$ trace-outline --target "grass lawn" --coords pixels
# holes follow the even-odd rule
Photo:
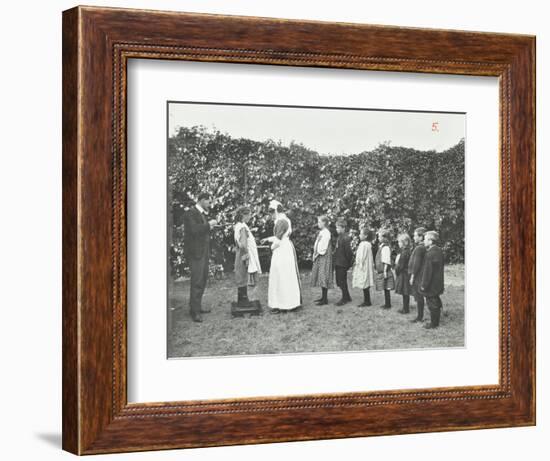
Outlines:
[[[464,265],[446,266],[445,275],[446,290],[442,296],[443,306],[440,329],[426,330],[418,323],[410,323],[416,314],[415,302],[411,298],[411,314],[404,315],[397,312],[402,306],[401,296],[392,293],[392,309],[384,310],[379,307],[383,302],[383,293],[371,290],[373,307],[361,308],[356,307],[362,300],[362,292],[358,289],[351,289],[353,302],[339,308],[333,304],[340,299],[340,291],[336,288],[329,291],[329,305],[317,306],[312,302],[319,297],[320,289],[310,288],[309,272],[302,272],[302,286],[303,308],[296,312],[272,314],[265,308],[263,315],[240,318],[232,318],[230,311],[230,302],[236,299],[236,289],[233,284],[233,275],[227,273],[224,280],[210,280],[203,299],[203,307],[211,308],[213,312],[203,315],[203,323],[192,323],[188,309],[189,281],[176,282],[169,303],[174,309],[172,330],[169,335],[168,357],[184,357],[318,352],[356,351],[390,349],[464,347]],[[257,290],[262,306],[267,307],[267,294],[268,274],[263,274]],[[429,312],[426,306],[424,319],[429,321]],[[351,273],[348,282],[351,288]]]

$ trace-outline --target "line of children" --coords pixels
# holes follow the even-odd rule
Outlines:
[[[411,251],[411,238],[406,234],[400,234],[397,239],[400,250],[395,263],[397,279],[394,285],[391,269],[391,253],[389,249],[390,233],[384,230],[379,232],[380,247],[377,254],[375,266],[377,273],[376,285],[378,290],[384,290],[385,300],[384,308],[390,308],[390,290],[395,288],[397,294],[401,294],[403,299],[403,307],[399,312],[405,314],[409,313],[410,294],[414,295],[417,305],[417,316],[412,322],[423,322],[424,304],[425,297],[430,313],[430,323],[423,326],[427,328],[437,328],[440,323],[442,304],[440,296],[444,290],[444,261],[442,249],[437,244],[440,235],[434,231],[426,232],[424,228],[417,228],[414,233],[416,247]]]
[[[322,288],[321,297],[315,301],[317,305],[328,305],[328,289],[332,287],[332,267],[334,267],[337,285],[341,290],[343,298],[335,304],[339,306],[352,302],[347,283],[347,271],[353,266],[352,286],[363,290],[363,302],[357,307],[367,307],[372,305],[370,293],[371,286],[384,293],[384,303],[380,308],[391,309],[391,290],[402,296],[403,306],[399,313],[407,315],[410,311],[410,295],[415,298],[417,309],[417,317],[410,322],[423,322],[425,298],[430,312],[430,322],[425,328],[435,328],[439,327],[442,304],[440,296],[444,289],[444,264],[443,253],[437,244],[439,237],[436,231],[428,231],[422,227],[415,229],[413,236],[414,248],[409,234],[402,233],[397,238],[399,249],[395,262],[396,279],[394,276],[390,243],[392,234],[386,229],[381,229],[378,233],[379,246],[374,259],[372,249],[373,233],[366,228],[362,228],[359,235],[360,241],[354,258],[345,220],[339,219],[336,224],[337,236],[334,252],[332,252],[331,234],[328,228],[329,220],[326,216],[319,216],[318,221],[319,233],[315,242],[313,253],[312,286]]]

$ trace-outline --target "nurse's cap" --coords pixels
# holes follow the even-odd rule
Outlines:
[[[282,203],[276,200],[271,200],[269,204],[269,209],[273,210],[277,210],[277,209],[280,205],[282,208]]]

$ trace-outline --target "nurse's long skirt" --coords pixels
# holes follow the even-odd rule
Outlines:
[[[268,306],[273,309],[290,310],[295,308],[301,305],[300,281],[296,255],[293,243],[287,237],[283,237],[278,248],[274,249],[272,255],[269,277],[268,292]]]

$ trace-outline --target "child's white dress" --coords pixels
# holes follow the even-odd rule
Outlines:
[[[374,262],[371,242],[363,241],[358,245],[352,277],[352,286],[356,288],[365,289],[375,285],[374,268]]]
[[[253,287],[257,282],[257,276],[262,273],[256,242],[254,237],[246,223],[237,223],[234,228],[234,235],[235,243],[237,243],[237,249],[235,267],[236,272],[243,272],[245,268],[248,275],[247,284]],[[248,256],[246,263],[240,261],[241,251],[239,251],[238,243],[243,229],[245,230],[247,238],[247,249],[246,253]],[[237,270],[242,263],[245,267]]]

